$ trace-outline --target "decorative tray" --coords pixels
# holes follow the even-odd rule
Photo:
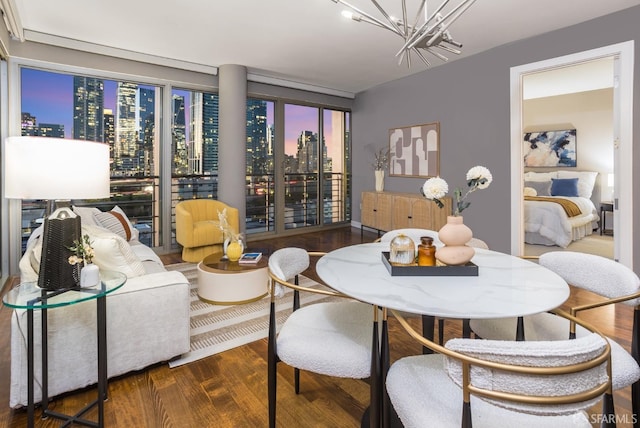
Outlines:
[[[454,266],[445,265],[431,266],[424,266],[412,265],[406,266],[392,265],[389,260],[390,254],[389,252],[382,252],[382,262],[392,276],[478,276],[478,266],[471,262],[464,265]]]

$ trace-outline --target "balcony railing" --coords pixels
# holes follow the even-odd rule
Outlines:
[[[111,178],[111,199],[90,201],[91,200],[71,201],[78,206],[94,206],[104,211],[110,210],[116,205],[123,209],[140,235],[140,241],[152,247],[162,245],[161,236],[170,236],[172,248],[178,246],[175,240],[175,205],[182,200],[201,198],[218,198],[218,175],[183,175],[172,177],[171,190],[171,233],[167,235],[160,232],[162,206],[159,195],[159,176],[151,176],[128,178]],[[318,174],[309,173],[305,174],[285,174],[285,202],[284,223],[286,228],[297,228],[320,224],[328,224],[346,221],[350,218],[350,207],[344,193],[343,174],[324,173],[322,196],[318,199]],[[275,186],[273,175],[248,175],[246,183],[246,215],[245,222],[247,234],[275,231]],[[22,210],[22,239],[24,251],[28,237],[36,227],[40,226],[45,213],[46,201],[23,201]],[[318,201],[322,199],[322,219],[319,218]]]

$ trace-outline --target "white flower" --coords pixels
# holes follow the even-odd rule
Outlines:
[[[490,171],[486,167],[480,166],[475,166],[468,171],[466,177],[468,182],[473,180],[477,180],[477,188],[482,189],[488,188],[492,181],[492,175]]]
[[[470,202],[465,201],[467,197],[471,193],[479,189],[484,189],[488,187],[492,181],[492,174],[486,167],[480,166],[475,166],[468,171],[466,177],[466,181],[468,188],[464,195],[460,188],[454,189],[454,209],[453,216],[459,216],[464,210],[470,206]],[[444,208],[444,204],[441,200],[449,190],[447,182],[438,176],[427,180],[423,185],[420,192],[427,198],[434,201],[440,208]]]
[[[448,191],[448,186],[447,182],[443,179],[439,177],[432,177],[434,178],[427,179],[423,185],[422,190],[423,195],[428,199],[436,200],[441,198],[445,196]]]

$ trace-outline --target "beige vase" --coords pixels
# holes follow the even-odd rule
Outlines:
[[[447,216],[447,224],[440,229],[438,234],[440,241],[445,245],[436,251],[436,258],[441,262],[448,265],[463,265],[470,261],[475,253],[474,248],[465,245],[473,236],[471,229],[464,224],[462,216]]]
[[[383,170],[376,170],[374,171],[375,175],[375,190],[378,192],[382,192],[384,189],[384,181],[385,171]]]

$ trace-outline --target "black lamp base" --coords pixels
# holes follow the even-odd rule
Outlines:
[[[72,212],[70,207],[64,206],[56,209],[49,217],[45,218],[43,236],[43,242],[38,281],[38,287],[49,290],[56,290],[75,287],[79,284],[79,266],[70,264],[68,260],[73,253],[68,247],[72,246],[74,242],[81,238],[81,219]]]

